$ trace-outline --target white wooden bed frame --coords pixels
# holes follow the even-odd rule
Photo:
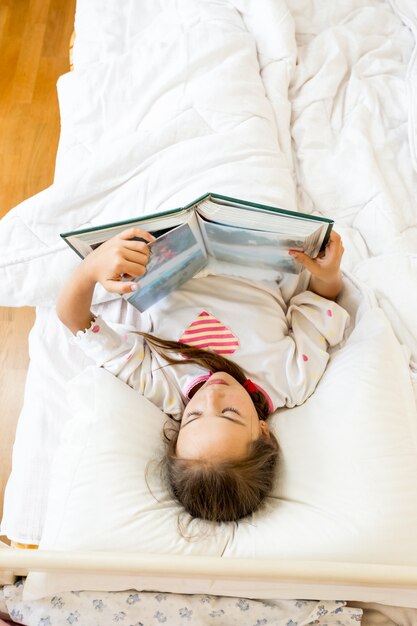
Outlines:
[[[29,571],[89,574],[134,575],[160,580],[181,579],[186,594],[188,581],[210,581],[236,590],[241,582],[253,587],[253,597],[286,599],[293,598],[374,602],[405,607],[417,608],[417,567],[352,563],[297,561],[281,561],[261,559],[241,559],[214,557],[201,557],[105,552],[70,552],[40,551],[28,549],[15,549],[0,540],[0,584],[13,584],[18,576],[26,576]],[[222,595],[236,595],[236,591],[226,594]]]

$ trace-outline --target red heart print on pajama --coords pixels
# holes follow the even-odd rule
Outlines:
[[[179,341],[198,348],[210,350],[216,353],[225,355],[234,353],[239,346],[239,342],[231,330],[209,313],[203,310],[195,320],[187,328],[182,335]]]

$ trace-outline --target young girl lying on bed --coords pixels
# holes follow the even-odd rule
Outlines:
[[[58,317],[75,336],[72,341],[96,362],[145,396],[171,417],[177,426],[168,438],[165,467],[172,494],[192,516],[215,521],[237,520],[255,511],[272,489],[279,450],[277,440],[268,428],[267,418],[278,407],[293,407],[304,402],[313,392],[326,367],[329,358],[327,348],[341,342],[349,314],[333,301],[340,292],[342,283],[340,264],[343,248],[340,236],[333,231],[323,258],[313,260],[302,253],[289,251],[311,274],[308,290],[294,295],[286,305],[277,282],[217,276],[192,279],[141,315],[141,332],[117,332],[89,310],[97,281],[109,292],[124,294],[138,288],[137,283],[121,281],[121,277],[140,277],[145,273],[149,255],[148,244],[131,239],[140,236],[150,243],[155,238],[140,229],[129,229],[103,244],[83,260],[61,292],[57,306]]]

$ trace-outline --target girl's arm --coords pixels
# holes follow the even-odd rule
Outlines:
[[[61,291],[56,305],[57,314],[61,322],[75,335],[79,330],[83,330],[89,327],[94,317],[90,310],[91,303],[96,281],[90,278],[82,262],[75,270]]]
[[[332,229],[329,240],[325,250],[324,256],[313,259],[304,253],[294,250],[290,250],[289,253],[296,261],[300,263],[310,271],[311,275],[309,286],[309,290],[327,299],[335,300],[340,292],[342,285],[342,277],[340,269],[340,264],[344,249],[340,235]]]
[[[347,311],[334,301],[320,297],[309,290],[294,296],[290,301],[287,313],[287,321],[290,332],[283,343],[285,352],[283,359],[285,366],[285,375],[281,377],[280,384],[286,391],[285,404],[290,407],[301,404],[313,393],[327,366],[329,359],[329,347],[334,347],[343,340],[349,317]]]
[[[149,249],[146,243],[134,240],[133,237],[140,237],[150,243],[156,241],[154,237],[146,232],[136,228],[131,228],[110,239],[88,255],[75,270],[61,291],[57,303],[57,313],[60,320],[74,335],[80,330],[84,330],[89,327],[94,317],[90,310],[95,285],[98,281],[106,290],[112,293],[126,294],[140,287],[137,283],[129,281],[120,281],[121,276],[136,278],[144,275],[149,258]]]

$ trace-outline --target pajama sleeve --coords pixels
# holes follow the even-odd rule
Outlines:
[[[286,406],[291,407],[301,404],[313,393],[326,368],[329,359],[328,348],[338,345],[343,338],[346,325],[349,319],[349,315],[342,307],[332,300],[328,300],[309,291],[305,291],[293,297],[290,301],[287,313],[287,321],[289,328],[289,340],[285,357],[285,377],[287,384],[287,391],[285,401]]]
[[[141,386],[142,365],[145,353],[143,340],[141,336],[127,331],[120,333],[111,328],[102,318],[96,317],[89,328],[83,331],[78,331],[75,337],[71,338],[71,343],[77,346],[99,366],[104,368],[130,386],[137,389]]]

